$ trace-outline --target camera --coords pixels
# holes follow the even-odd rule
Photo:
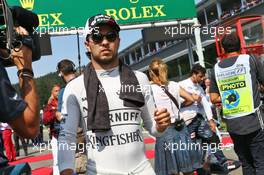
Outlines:
[[[184,120],[182,119],[176,119],[174,125],[176,126],[174,126],[177,131],[181,131],[183,128],[185,124]]]
[[[0,56],[0,60],[5,67],[13,66],[12,60],[10,59],[11,55],[11,50],[20,51],[21,47],[24,45],[32,49],[32,62],[40,59],[41,55],[39,39],[38,33],[34,32],[34,28],[37,28],[39,24],[38,16],[32,12],[18,6],[8,7],[6,0],[0,0]],[[19,26],[23,27],[28,31],[29,35],[20,35],[15,31],[15,27],[19,27]]]

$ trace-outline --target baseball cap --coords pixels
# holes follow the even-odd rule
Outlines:
[[[120,27],[115,20],[111,17],[107,15],[102,14],[98,14],[94,16],[93,16],[88,19],[87,19],[84,31],[84,37],[85,37],[95,31],[96,28],[94,27],[98,27],[99,24],[106,24],[112,27],[114,27],[112,28],[118,32],[120,31]]]

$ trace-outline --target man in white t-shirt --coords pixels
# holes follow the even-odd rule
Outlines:
[[[91,62],[84,70],[84,74],[68,83],[65,89],[63,99],[61,112],[64,118],[61,124],[61,129],[59,137],[59,152],[58,157],[60,173],[63,175],[72,175],[74,167],[74,156],[75,150],[71,149],[72,147],[64,148],[76,144],[76,133],[79,125],[83,127],[87,142],[86,147],[88,156],[87,169],[87,174],[92,175],[103,175],[107,174],[116,175],[134,174],[141,175],[155,175],[154,171],[145,155],[145,149],[142,131],[142,120],[143,122],[143,127],[149,131],[152,135],[159,136],[170,124],[170,116],[166,109],[155,110],[153,100],[150,91],[150,85],[148,79],[145,74],[136,71],[132,71],[119,60],[117,55],[120,41],[119,34],[120,28],[114,19],[108,16],[99,14],[88,19],[85,28],[85,35],[86,39],[85,43]]]
[[[219,169],[220,172],[228,173],[228,172],[237,168],[241,165],[236,161],[228,160],[224,155],[222,150],[217,149],[220,143],[220,141],[216,133],[216,124],[213,118],[212,109],[211,111],[211,106],[206,96],[206,94],[200,84],[204,81],[205,77],[206,69],[200,65],[196,63],[193,67],[190,74],[191,76],[187,79],[180,82],[180,86],[184,89],[191,94],[196,94],[200,96],[201,100],[196,103],[181,108],[181,113],[185,120],[188,125],[188,129],[192,137],[197,138],[197,134],[198,128],[201,124],[200,120],[204,120],[198,116],[204,115],[207,119],[210,127],[213,132],[211,137],[205,140],[204,141],[211,145],[211,147],[213,150],[213,154],[216,158],[220,164]],[[198,170],[198,174],[204,174],[203,169]],[[196,115],[200,113],[202,115]]]
[[[213,116],[210,104],[207,99],[206,96],[205,92],[201,86],[200,83],[202,83],[205,77],[206,69],[199,65],[200,64],[195,64],[197,65],[194,65],[191,71],[191,75],[188,79],[184,80],[179,83],[181,87],[191,94],[195,94],[200,96],[200,100],[188,106],[183,106],[181,109],[181,115],[185,117],[184,119],[188,123],[186,124],[190,124],[197,114],[198,113],[206,115],[212,130],[215,131],[215,123],[212,118]]]

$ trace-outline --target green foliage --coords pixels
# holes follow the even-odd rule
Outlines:
[[[57,73],[53,72],[35,79],[36,80],[36,84],[37,90],[39,96],[40,102],[40,107],[42,108],[47,102],[51,94],[51,90],[54,84],[58,84],[62,87],[65,86],[63,81],[62,80],[58,75]],[[17,84],[13,86],[17,91],[18,93],[19,91],[19,85]]]
[[[53,86],[53,85],[58,84],[62,87],[64,86],[64,82],[62,80],[57,74],[58,73],[50,73],[46,75],[38,78],[36,80],[36,84],[39,97],[40,101],[40,107],[43,107],[47,102],[51,94],[51,90]]]

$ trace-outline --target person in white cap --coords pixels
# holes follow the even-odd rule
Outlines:
[[[59,136],[59,152],[58,157],[60,173],[63,175],[72,175],[74,167],[74,157],[75,151],[68,147],[76,144],[76,133],[79,125],[83,127],[87,142],[86,146],[88,158],[86,174],[93,175],[97,174],[104,175],[125,175],[129,174],[146,175],[155,175],[154,171],[145,155],[145,148],[142,130],[142,120],[143,122],[143,127],[153,135],[158,136],[162,134],[170,124],[170,116],[166,109],[155,109],[152,94],[151,96],[149,80],[146,75],[137,71],[133,71],[121,62],[118,58],[118,51],[120,40],[119,35],[120,27],[113,18],[100,14],[94,16],[87,20],[85,37],[86,37],[85,45],[88,51],[91,61],[85,69],[84,74],[68,83],[65,89],[63,99],[61,112],[64,119],[61,123],[61,130]]]

